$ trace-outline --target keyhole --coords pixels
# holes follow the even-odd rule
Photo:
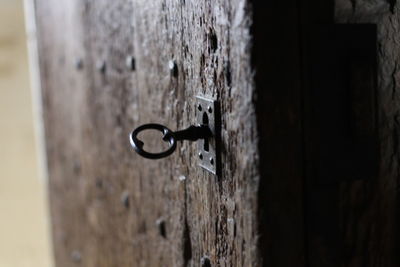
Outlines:
[[[208,116],[206,112],[203,113],[202,123],[203,125],[207,125],[208,127],[209,121]],[[205,138],[204,141],[204,145],[203,150],[207,152],[209,152],[209,142],[208,138]]]

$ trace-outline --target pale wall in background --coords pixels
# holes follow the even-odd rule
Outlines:
[[[22,0],[0,0],[0,267],[52,267],[49,231],[49,224],[46,200],[46,190],[45,179],[39,179],[34,134],[31,98],[29,87],[28,63],[24,25],[24,16]]]

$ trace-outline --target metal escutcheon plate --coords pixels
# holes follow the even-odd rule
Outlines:
[[[210,172],[217,175],[219,170],[220,160],[218,150],[219,152],[219,109],[218,102],[214,100],[208,99],[202,96],[196,96],[196,119],[198,125],[208,125],[212,133],[212,137],[207,139],[202,139],[198,141],[198,154],[199,166],[200,166]]]

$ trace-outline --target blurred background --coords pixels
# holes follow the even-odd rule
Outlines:
[[[30,89],[29,68],[24,15],[24,6],[22,0],[0,0],[0,267],[47,267],[52,266],[49,221],[46,198],[46,182],[43,168],[39,169],[38,149],[40,146],[35,145],[35,123],[33,119],[32,94]]]

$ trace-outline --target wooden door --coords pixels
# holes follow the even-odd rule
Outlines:
[[[39,52],[54,250],[57,266],[119,267],[124,266],[317,266],[396,266],[398,241],[398,145],[397,49],[397,4],[392,1],[363,2],[359,1],[276,1],[218,0],[214,1],[164,0],[34,0]],[[133,129],[145,123],[160,123],[175,131],[196,123],[196,99],[198,95],[219,101],[221,117],[221,166],[219,175],[215,175],[198,166],[197,143],[182,142],[170,157],[157,160],[143,159],[132,150],[128,136]],[[360,74],[364,83],[356,83],[357,95],[362,94],[361,112],[352,113],[336,107],[337,87],[347,103],[348,93],[341,87],[349,76],[340,64],[347,64],[343,53],[358,54],[357,44],[369,59],[355,67],[356,71],[373,64]],[[345,125],[342,119],[353,114],[362,127],[372,125],[378,130],[362,136],[369,142],[353,143],[330,123],[333,118],[338,125]],[[373,24],[365,31],[337,31],[335,26],[352,22]],[[356,37],[361,32],[369,44],[364,46],[361,38],[347,50],[346,40]],[[329,154],[326,147],[346,151],[349,147],[351,154]],[[333,93],[333,100],[323,91],[319,95],[315,88]],[[342,158],[353,160],[358,154],[356,164],[348,164]],[[320,27],[326,27],[335,34],[328,34]],[[375,118],[370,125],[365,118]]]
[[[36,11],[49,177],[50,201],[56,262],[58,266],[200,266],[250,266],[258,264],[257,195],[259,183],[257,137],[254,100],[253,70],[250,66],[250,40],[251,10],[248,1],[154,1],[104,0],[88,1],[74,0],[60,1],[36,0]],[[137,126],[151,122],[161,123],[174,130],[181,129],[195,123],[195,98],[198,94],[221,101],[222,166],[220,178],[197,166],[197,146],[193,143],[182,143],[173,155],[165,159],[154,161],[142,158],[134,152],[129,143],[128,134]]]

